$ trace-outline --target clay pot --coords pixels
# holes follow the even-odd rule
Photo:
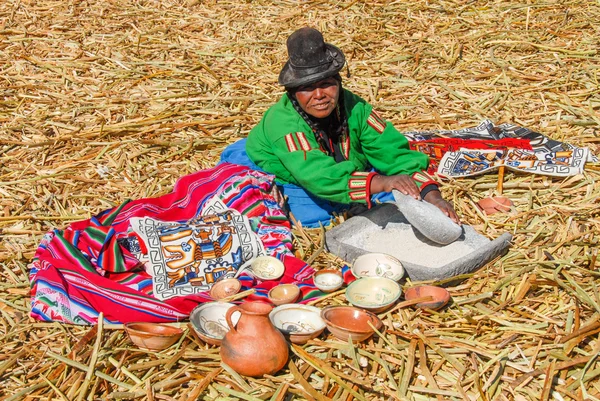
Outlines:
[[[502,196],[495,197],[490,197],[482,199],[477,202],[478,206],[484,211],[486,215],[489,215],[501,212],[508,212],[512,206],[512,202],[509,198]]]
[[[220,354],[222,361],[238,373],[246,376],[259,377],[265,374],[273,374],[283,368],[287,362],[289,354],[287,343],[282,333],[274,327],[269,318],[269,314],[273,307],[268,304],[261,302],[248,302],[230,308],[225,315],[229,330],[221,343]],[[239,321],[235,325],[232,321],[232,313],[240,313]]]

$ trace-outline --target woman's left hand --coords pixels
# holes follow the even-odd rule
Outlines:
[[[438,208],[453,221],[457,224],[461,225],[461,222],[452,205],[447,201],[442,198],[440,191],[434,190],[429,192],[425,195],[424,200],[434,205]]]

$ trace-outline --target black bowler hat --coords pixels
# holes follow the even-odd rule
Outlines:
[[[290,35],[287,40],[288,59],[280,73],[278,80],[279,84],[287,88],[296,88],[300,86],[314,83],[326,78],[336,75],[343,67],[345,63],[345,58],[343,52],[337,47],[328,43],[325,43],[322,35],[318,30],[307,27],[299,29]]]

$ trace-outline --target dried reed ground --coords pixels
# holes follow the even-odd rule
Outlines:
[[[385,315],[386,333],[354,348],[327,336],[293,349],[289,365],[275,376],[258,379],[242,378],[221,366],[217,348],[206,346],[189,333],[171,349],[158,354],[135,349],[121,331],[106,327],[74,327],[30,320],[27,266],[44,232],[86,218],[125,200],[166,194],[179,176],[214,166],[223,147],[243,137],[282,92],[275,79],[285,59],[285,38],[298,26],[314,25],[347,54],[351,76],[343,84],[372,103],[401,130],[450,129],[472,126],[484,118],[523,125],[555,138],[599,152],[600,4],[596,1],[527,2],[507,1],[480,2],[286,1],[57,1],[5,0],[0,3],[0,308],[0,398],[5,399],[140,399],[173,400],[213,399],[420,400],[594,400],[600,398],[599,364],[600,298],[595,285],[598,265],[600,168],[589,164],[584,175],[563,179],[506,173],[504,192],[515,204],[510,213],[487,217],[478,212],[473,203],[496,192],[497,174],[445,182],[442,190],[466,222],[493,239],[507,230],[515,236],[510,252],[452,287],[453,304],[439,313],[424,313],[407,307]],[[317,268],[344,263],[325,253],[316,254],[323,234],[318,230],[296,231],[299,254]],[[345,303],[342,293],[318,305]]]

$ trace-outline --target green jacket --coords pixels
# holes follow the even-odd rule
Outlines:
[[[370,180],[375,173],[370,173],[371,166],[383,175],[412,174],[418,187],[436,182],[423,172],[428,166],[429,159],[426,154],[409,149],[408,140],[389,123],[382,119],[367,102],[347,90],[343,90],[345,110],[348,117],[349,137],[341,139],[342,149],[348,160],[338,163],[321,148],[309,126],[294,108],[286,93],[280,101],[267,110],[259,124],[252,129],[247,139],[246,150],[250,159],[264,170],[275,175],[278,183],[292,183],[323,199],[346,204],[354,202],[358,202],[370,204]]]

